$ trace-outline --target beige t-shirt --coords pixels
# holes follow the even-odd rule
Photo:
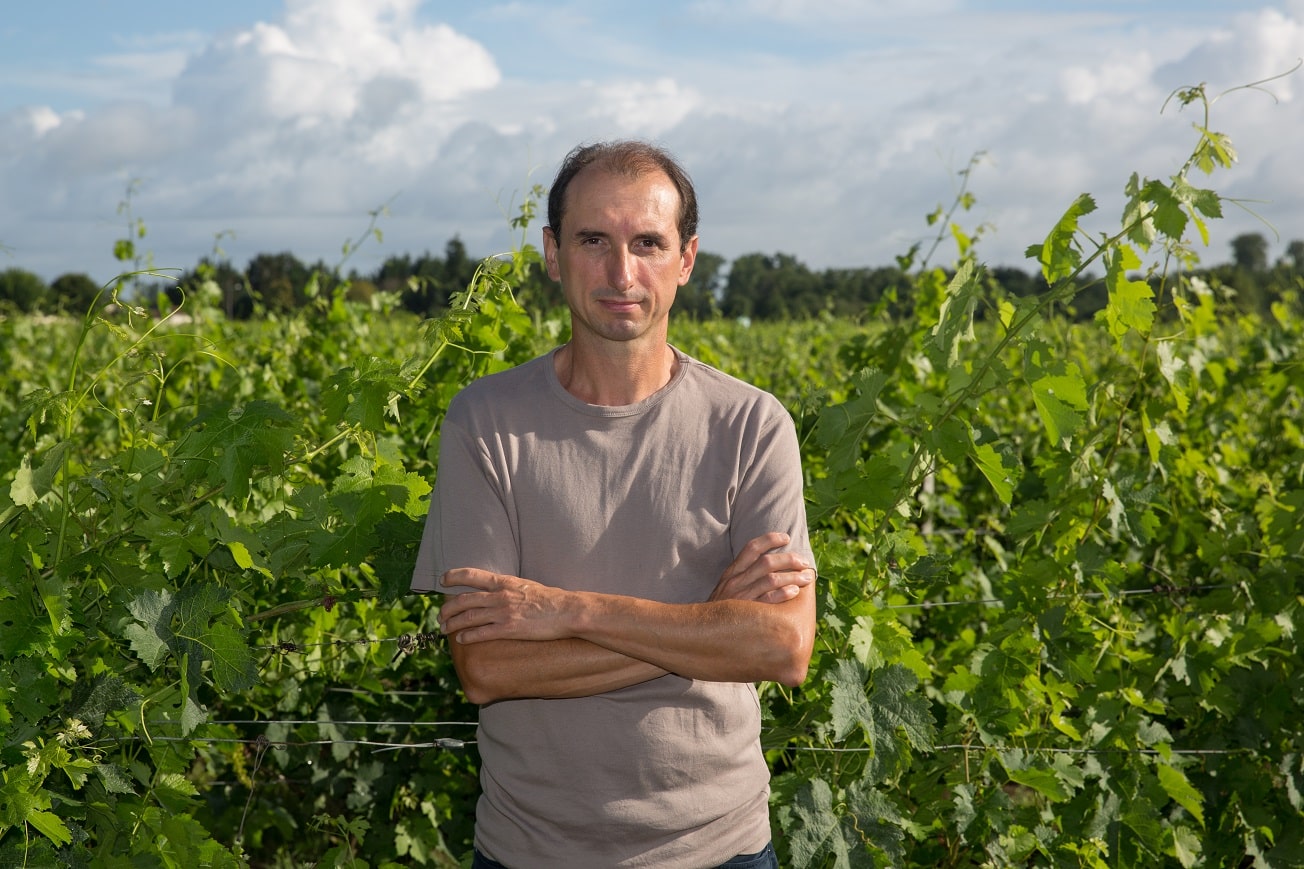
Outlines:
[[[476,567],[570,589],[615,593],[674,603],[704,601],[742,546],[763,533],[782,530],[792,536],[791,548],[810,557],[797,438],[791,419],[775,397],[677,352],[680,366],[668,385],[639,404],[619,407],[591,406],[570,395],[556,378],[551,354],[471,384],[451,402],[441,432],[438,478],[412,582],[414,591],[457,591],[438,587],[438,577],[453,567]],[[482,853],[510,867],[707,867],[762,848],[769,839],[769,772],[759,743],[760,709],[754,684],[697,681],[669,675],[634,686],[585,698],[501,701],[481,708],[478,734],[483,792],[477,808],[476,843]]]

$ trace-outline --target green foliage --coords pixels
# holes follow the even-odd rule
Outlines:
[[[184,331],[131,307],[119,321],[93,311],[77,322],[5,321],[4,362],[12,376],[0,398],[6,431],[0,451],[0,624],[0,852],[5,863],[131,865],[141,856],[166,865],[239,865],[273,859],[381,866],[402,856],[427,865],[451,865],[470,840],[475,752],[462,747],[476,714],[457,692],[451,665],[432,638],[428,602],[406,591],[428,501],[439,419],[451,393],[474,377],[534,352],[533,324],[510,292],[538,259],[528,247],[509,258],[484,263],[448,315],[424,329],[333,293],[291,318],[235,325],[204,303],[221,304],[220,294],[185,299],[193,321]],[[368,742],[404,745],[405,764],[363,748]],[[326,764],[311,747],[319,737],[334,741]],[[347,721],[383,722],[362,735]]]
[[[40,276],[20,268],[10,268],[0,272],[0,315],[7,310],[23,313],[30,313],[41,309],[50,290]]]
[[[53,307],[58,311],[76,316],[84,315],[97,300],[103,302],[107,301],[99,286],[85,273],[66,273],[56,278],[50,285],[50,295]]]
[[[1220,215],[1220,197],[1190,184],[1185,172],[1225,167],[1232,157],[1227,139],[1200,127],[1195,155],[1169,182],[1131,178],[1122,225],[1113,234],[1087,231],[1095,201],[1082,195],[1029,255],[1039,261],[1048,289],[1037,297],[1009,297],[976,276],[970,246],[960,241],[954,272],[922,271],[913,322],[888,324],[844,357],[863,367],[846,401],[824,407],[814,431],[813,487],[825,596],[814,680],[770,709],[775,721],[801,721],[775,755],[783,772],[776,811],[789,866],[1005,866],[1302,865],[1304,817],[1298,791],[1300,653],[1294,629],[1300,606],[1304,536],[1299,530],[1302,392],[1299,320],[1230,314],[1198,279],[1159,272],[1136,276],[1144,260],[1189,262],[1188,230],[1206,238],[1205,220]],[[1087,268],[1103,265],[1108,298],[1094,330],[1072,327],[1053,314],[1080,291]],[[869,792],[886,802],[867,821],[861,809]]]
[[[763,685],[764,744],[774,771],[773,822],[784,866],[803,867],[938,866],[1304,866],[1304,685],[1298,641],[1304,530],[1304,336],[1293,295],[1263,313],[1232,308],[1218,286],[1163,266],[1192,264],[1187,232],[1203,237],[1222,200],[1190,183],[1186,172],[1226,167],[1232,146],[1205,121],[1191,159],[1170,180],[1128,179],[1121,225],[1101,233],[1091,197],[1078,198],[1032,253],[1045,285],[1010,293],[983,268],[957,216],[974,204],[966,185],[930,219],[939,239],[922,259],[902,257],[910,298],[882,293],[863,316],[750,324],[678,318],[672,338],[684,351],[774,392],[794,414],[802,444],[820,578],[820,630],[810,679],[799,690]],[[567,337],[562,313],[520,305],[516,291],[534,285],[538,254],[523,243],[514,254],[472,266],[455,291],[432,269],[421,305],[442,313],[422,323],[392,312],[403,290],[382,284],[368,302],[351,300],[348,282],[319,269],[291,288],[302,305],[246,322],[228,320],[233,296],[216,266],[177,296],[191,322],[134,308],[45,323],[19,317],[0,321],[0,676],[0,865],[458,865],[469,850],[477,785],[472,708],[461,696],[427,599],[406,592],[430,491],[443,408],[465,382],[531,358]],[[1094,283],[1102,293],[1095,320],[1072,322],[1063,315]],[[756,259],[757,282],[799,264]],[[928,264],[941,243],[956,245],[951,267]]]

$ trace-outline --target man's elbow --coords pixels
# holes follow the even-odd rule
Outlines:
[[[502,699],[507,699],[509,695],[496,677],[497,671],[488,655],[482,654],[486,649],[477,648],[475,644],[462,645],[457,642],[454,636],[449,641],[450,652],[463,694],[470,703],[479,706],[486,705]]]
[[[458,675],[463,695],[473,705],[480,706],[489,704],[500,698],[489,681],[478,678],[474,672],[467,672],[458,667]]]
[[[800,686],[807,678],[810,661],[813,653],[817,623],[813,590],[806,587],[798,597],[785,603],[776,605],[772,613],[783,613],[778,619],[771,623],[775,630],[770,647],[778,652],[772,663],[775,671],[769,680],[793,688]]]
[[[804,651],[799,651],[789,656],[776,681],[790,688],[794,688],[803,684],[807,677],[811,655],[811,651],[808,646]]]
[[[469,703],[478,706],[484,706],[503,698],[499,696],[486,686],[481,686],[463,679],[462,686],[463,694]]]
[[[775,662],[775,672],[771,680],[789,687],[799,687],[807,677],[810,660],[813,652],[814,636],[814,626],[803,624],[789,626],[784,635],[776,646],[782,652]]]

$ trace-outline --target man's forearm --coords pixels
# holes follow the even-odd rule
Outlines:
[[[580,639],[574,638],[540,641],[506,639],[466,644],[459,643],[455,635],[450,637],[449,648],[465,694],[471,702],[480,705],[507,699],[538,698],[560,699],[594,695],[641,683],[665,675],[667,671],[645,662]]]
[[[450,648],[467,697],[478,704],[512,698],[585,696],[632,685],[669,673],[695,679],[740,682],[775,681],[794,686],[804,680],[813,642],[815,622],[814,589],[807,587],[783,603],[729,600],[690,604],[671,604],[618,595],[548,590],[550,602],[560,604],[559,612],[549,618],[548,634],[535,632],[531,623],[508,620],[450,632]],[[454,618],[480,620],[483,609]]]
[[[804,588],[794,599],[774,604],[740,600],[729,600],[692,604],[670,604],[616,595],[576,592],[577,605],[571,627],[576,637],[689,679],[739,682],[775,681],[794,686],[804,680],[813,644],[815,621],[813,588]]]
[[[787,534],[769,533],[749,542],[725,571],[709,600],[699,603],[667,603],[629,596],[565,590],[526,579],[472,568],[459,568],[446,572],[443,585],[468,589],[445,600],[439,617],[467,696],[478,704],[514,697],[578,697],[626,687],[669,673],[700,680],[740,682],[775,681],[794,686],[804,680],[814,641],[815,623],[814,570],[800,554],[771,551],[789,541]]]

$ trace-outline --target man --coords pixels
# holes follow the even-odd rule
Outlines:
[[[797,440],[791,419],[775,398],[691,359],[667,343],[667,317],[677,289],[689,279],[698,249],[696,196],[687,175],[667,153],[640,142],[619,142],[577,148],[566,158],[550,191],[543,249],[549,277],[560,282],[572,317],[572,339],[548,355],[470,385],[451,402],[441,432],[438,475],[412,588],[449,594],[439,616],[464,693],[480,706],[481,797],[476,810],[476,867],[655,867],[777,866],[770,843],[768,767],[761,751],[757,680],[796,685],[805,679],[815,630],[814,568],[807,535]]]

